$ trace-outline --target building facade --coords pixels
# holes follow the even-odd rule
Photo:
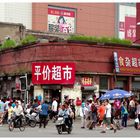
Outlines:
[[[0,6],[0,22],[20,23],[28,29],[29,29],[46,32],[58,33],[73,33],[86,35],[93,36],[103,36],[116,37],[130,39],[133,41],[135,41],[136,34],[135,30],[136,26],[135,24],[136,20],[136,4],[134,3],[98,3],[73,3],[75,4],[67,3],[13,3],[1,3]],[[64,23],[59,23],[58,24],[59,20]],[[15,11],[16,8],[16,13]]]
[[[140,81],[140,57],[139,48],[134,47],[114,46],[102,45],[98,45],[75,43],[41,43],[33,45],[24,47],[16,49],[12,49],[2,52],[0,57],[1,77],[0,79],[1,95],[2,96],[6,95],[15,97],[19,96],[24,98],[25,93],[23,86],[25,85],[19,86],[17,81],[28,72],[27,80],[28,78],[28,82],[27,84],[29,88],[28,93],[28,99],[34,98],[41,94],[44,100],[45,99],[51,102],[53,97],[58,97],[63,102],[64,97],[68,95],[70,99],[71,98],[76,99],[76,97],[85,98],[95,95],[98,97],[106,91],[112,89],[117,88],[124,89],[128,91],[131,91],[139,97],[140,97],[140,87],[139,89]],[[70,62],[75,64],[75,80],[73,84],[69,84],[65,83],[61,84],[32,84],[32,62],[61,63],[66,63]],[[117,56],[113,53],[117,53]],[[117,69],[119,64],[119,70]],[[25,82],[22,83],[25,84]]]

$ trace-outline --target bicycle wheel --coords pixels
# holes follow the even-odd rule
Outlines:
[[[9,131],[13,131],[14,127],[14,122],[12,120],[9,124]]]

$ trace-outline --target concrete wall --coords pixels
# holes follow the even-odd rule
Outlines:
[[[32,3],[0,3],[0,21],[3,22],[18,23],[20,23],[24,25],[24,27],[25,25],[27,29],[32,29]]]
[[[24,35],[25,28],[22,24],[18,24],[10,23],[0,22],[0,33],[1,31],[0,36],[0,41],[4,41],[6,36],[10,36],[12,40],[13,39],[17,41],[19,41]]]

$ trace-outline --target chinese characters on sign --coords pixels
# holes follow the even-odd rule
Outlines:
[[[93,84],[93,79],[89,77],[83,77],[81,80],[83,86],[92,86]]]
[[[130,40],[135,41],[136,37],[136,18],[134,17],[125,17],[125,39],[129,39]]]
[[[75,64],[73,63],[32,63],[32,80],[33,84],[74,84],[75,78]]]
[[[75,31],[75,10],[71,9],[66,9],[53,7],[49,7],[48,10],[48,31],[50,32],[54,32],[69,33],[74,33]]]
[[[114,52],[114,57],[116,72],[125,73],[140,73],[140,56],[139,54],[131,55],[133,54],[122,53],[118,53]],[[116,53],[117,55],[117,60],[115,57]]]

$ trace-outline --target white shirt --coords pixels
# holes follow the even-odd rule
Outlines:
[[[21,105],[18,105],[18,107],[15,106],[14,109],[14,111],[17,116],[22,115],[23,115],[23,109]]]
[[[129,104],[131,108],[132,107],[135,107],[135,103],[134,100],[131,100]]]
[[[52,104],[52,111],[55,111],[56,113],[57,109],[58,104],[56,100],[54,100]]]
[[[8,110],[9,108],[8,103],[9,105],[10,101],[6,101],[5,104],[5,109]]]
[[[111,106],[108,102],[108,105],[106,105],[106,117],[109,118],[111,117]]]
[[[83,116],[88,114],[88,108],[86,107],[82,108],[81,106],[80,111],[80,116],[83,117],[85,117]]]

